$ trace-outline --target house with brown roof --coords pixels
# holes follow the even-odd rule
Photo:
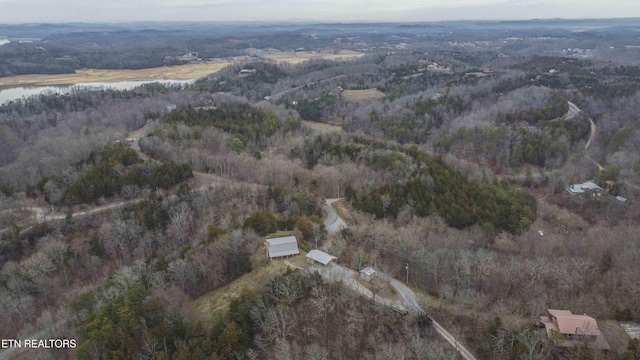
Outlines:
[[[588,343],[592,348],[606,350],[610,348],[598,326],[595,319],[586,315],[577,315],[567,310],[562,310],[548,309],[548,316],[540,316],[541,323],[545,326],[549,339],[558,338],[554,332],[559,333],[564,341],[560,345],[566,347],[574,347],[584,342]]]

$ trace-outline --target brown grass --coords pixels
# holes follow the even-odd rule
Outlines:
[[[344,98],[350,101],[373,101],[384,98],[386,95],[378,90],[376,89],[369,89],[365,90],[345,90],[343,93]]]
[[[338,125],[334,125],[326,123],[315,122],[311,121],[303,120],[302,123],[306,126],[314,130],[324,133],[328,132],[337,131],[339,132],[342,131],[342,126]]]
[[[332,206],[337,213],[341,218],[347,222],[350,222],[352,217],[351,214],[351,206],[345,199],[338,201],[333,203]]]
[[[229,62],[217,62],[213,63],[190,64],[186,65],[135,70],[118,70],[84,69],[78,70],[73,74],[41,75],[21,75],[17,76],[0,78],[0,86],[47,86],[94,82],[142,81],[163,80],[190,80],[199,78],[218,71],[226,66],[232,64]]]
[[[23,75],[0,78],[0,87],[31,86],[42,86],[65,85],[80,83],[99,82],[140,81],[167,80],[194,80],[216,72],[229,65],[236,63],[231,61],[209,62],[176,66],[167,66],[155,68],[135,70],[116,70],[84,69],[78,70],[73,74],[41,75]],[[297,54],[288,53],[267,55],[266,57],[279,62],[296,64],[314,58],[320,58],[338,60],[342,60],[360,57],[365,54],[354,52],[341,53],[337,54],[309,54],[305,53]]]
[[[358,58],[365,54],[359,52],[347,50],[340,50],[337,54],[331,53],[312,53],[304,52],[292,53],[270,54],[265,55],[264,57],[274,60],[278,62],[285,62],[293,64],[297,64],[311,59],[315,59],[342,60],[348,60]]]
[[[276,275],[284,274],[287,270],[287,266],[284,262],[280,261],[271,261],[268,265],[256,269],[242,276],[230,284],[206,294],[196,299],[192,303],[192,309],[197,318],[206,321],[212,321],[218,316],[226,312],[230,303],[235,299],[239,298],[241,294],[247,291],[256,291],[262,289],[267,282]]]

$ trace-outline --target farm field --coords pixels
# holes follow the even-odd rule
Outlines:
[[[343,95],[348,101],[373,101],[381,99],[387,96],[382,92],[376,89],[367,89],[365,90],[344,90]]]
[[[0,88],[20,86],[42,86],[65,85],[80,83],[159,80],[194,80],[218,71],[227,66],[237,62],[235,61],[222,61],[218,62],[207,62],[175,66],[168,66],[153,68],[134,70],[81,69],[72,74],[40,75],[22,75],[0,78]],[[337,53],[273,53],[262,56],[280,63],[289,63],[296,64],[314,58],[320,58],[334,60],[342,60],[360,57],[365,54],[352,51],[341,51]]]

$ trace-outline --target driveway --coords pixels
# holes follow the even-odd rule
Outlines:
[[[312,272],[316,271],[326,280],[330,282],[339,282],[355,291],[370,300],[374,294],[355,279],[360,275],[355,271],[330,262],[329,266],[314,265],[308,269]],[[374,301],[382,305],[391,306],[396,304],[404,306],[410,312],[416,314],[424,314],[425,312],[417,301],[415,293],[401,282],[386,274],[377,271],[375,276],[379,276],[388,281],[400,296],[396,299],[385,298],[379,295],[374,297]],[[450,333],[436,321],[432,319],[432,326],[460,355],[464,360],[476,360],[476,357],[467,349]]]
[[[343,198],[335,198],[333,199],[325,199],[325,205],[322,206],[322,209],[327,213],[327,217],[324,222],[326,231],[330,234],[336,233],[347,227],[347,226],[344,220],[338,216],[335,210],[331,205],[336,202]]]

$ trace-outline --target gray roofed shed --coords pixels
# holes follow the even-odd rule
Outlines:
[[[337,259],[337,257],[331,255],[320,250],[316,250],[314,249],[309,252],[306,256],[308,260],[311,260],[311,262],[317,262],[326,265],[332,261],[333,260]]]
[[[267,247],[267,251],[270,259],[295,255],[299,255],[299,251],[296,236],[288,236],[279,238],[267,239],[265,242]]]
[[[373,268],[369,267],[363,268],[365,269],[360,270],[361,277],[365,280],[369,282],[376,272]]]

